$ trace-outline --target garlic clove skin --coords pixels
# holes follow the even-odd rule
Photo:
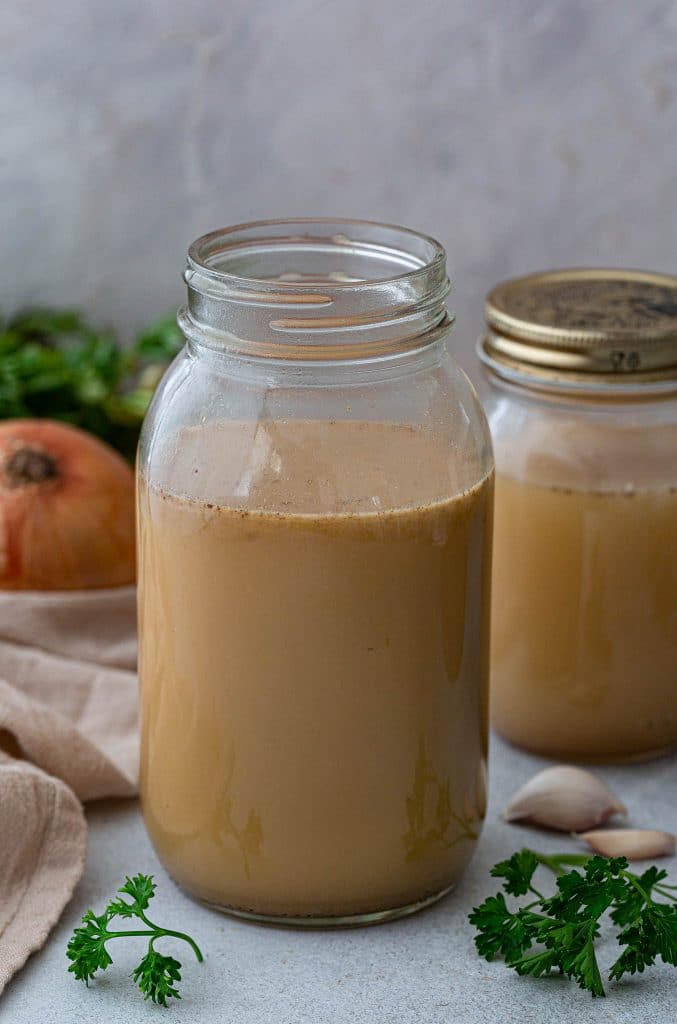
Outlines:
[[[584,840],[593,851],[607,857],[624,857],[630,860],[652,859],[657,857],[666,856],[675,853],[675,836],[667,832],[656,830],[611,829],[589,831],[578,835],[578,839]]]
[[[565,832],[584,832],[604,823],[615,814],[627,815],[626,807],[601,779],[585,769],[566,765],[560,765],[544,769],[531,778],[512,798],[505,809],[503,816],[507,822],[523,822]]]

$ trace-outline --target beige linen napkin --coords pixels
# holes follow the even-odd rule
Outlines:
[[[84,592],[38,593],[0,592],[0,992],[31,953],[41,947],[60,915],[82,873],[86,848],[86,823],[80,802],[103,797],[135,795],[137,774],[136,619],[134,586]]]

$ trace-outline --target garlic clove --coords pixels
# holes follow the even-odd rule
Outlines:
[[[583,840],[596,852],[608,857],[625,857],[629,860],[637,860],[654,858],[669,855],[675,852],[675,837],[672,833],[656,830],[616,829],[596,830],[582,833],[577,836]]]
[[[535,775],[512,797],[503,814],[504,819],[509,822],[521,821],[565,832],[582,832],[604,823],[615,814],[627,814],[626,808],[614,793],[597,776],[586,770],[574,766],[560,765],[545,769]]]

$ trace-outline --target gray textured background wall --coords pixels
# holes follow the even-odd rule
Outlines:
[[[2,206],[0,307],[6,310],[30,301],[84,305],[100,321],[120,324],[126,332],[181,300],[180,274],[186,245],[198,234],[215,226],[257,217],[323,213],[400,221],[435,234],[447,245],[459,319],[455,342],[469,366],[472,340],[481,325],[481,299],[488,285],[503,276],[544,266],[604,262],[677,271],[677,5],[656,0],[475,0],[464,4],[455,0],[149,0],[25,0],[4,4],[0,13],[0,194]]]

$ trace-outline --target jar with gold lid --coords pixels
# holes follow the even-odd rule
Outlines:
[[[487,331],[478,348],[491,388],[487,409],[495,447],[496,493],[492,619],[492,720],[497,731],[516,744],[546,756],[572,760],[625,761],[650,758],[677,747],[677,277],[635,271],[591,269],[554,271],[509,280],[495,287],[486,300]]]

